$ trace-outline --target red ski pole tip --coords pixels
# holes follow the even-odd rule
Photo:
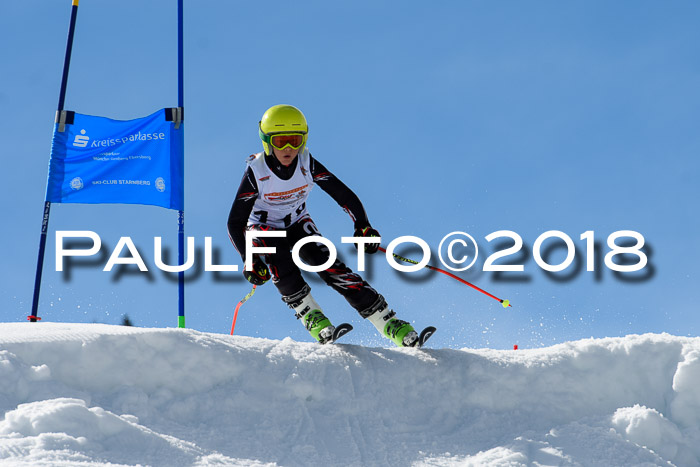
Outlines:
[[[509,300],[503,300],[501,303],[504,308],[506,308],[510,306],[510,304]]]

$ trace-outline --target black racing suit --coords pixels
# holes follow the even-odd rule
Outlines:
[[[298,240],[311,235],[321,235],[310,217],[306,216],[284,229],[279,229],[263,224],[246,225],[259,193],[255,175],[249,166],[243,177],[228,217],[228,233],[232,242],[245,262],[245,230],[286,230],[286,237],[275,237],[255,238],[254,246],[275,247],[277,253],[262,255],[270,270],[273,282],[281,294],[283,301],[291,305],[307,295],[310,289],[292,258],[291,249]],[[345,297],[349,304],[359,312],[362,317],[369,317],[385,300],[363,279],[337,259],[330,267],[318,273],[325,282]],[[354,219],[355,229],[370,226],[363,205],[357,196],[341,181],[311,156],[310,167],[314,182],[332,197]],[[329,251],[323,244],[312,242],[302,247],[299,253],[301,258],[307,265],[314,266],[323,264],[329,259]],[[275,175],[284,180],[288,180],[294,175],[299,159],[298,155],[288,167],[283,166],[274,156],[264,156],[267,165]]]

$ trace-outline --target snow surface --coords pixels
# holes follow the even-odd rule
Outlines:
[[[542,349],[513,351],[368,348],[352,345],[320,346],[312,343],[201,333],[194,330],[137,328],[94,324],[14,323],[0,325],[0,460],[0,464],[41,466],[146,465],[178,466],[257,465],[449,466],[456,465],[700,465],[700,338],[685,338],[662,334],[583,340]]]

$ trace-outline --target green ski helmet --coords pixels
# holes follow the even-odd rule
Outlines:
[[[306,144],[308,131],[308,125],[304,114],[296,107],[289,105],[275,105],[267,110],[259,123],[259,135],[262,141],[265,155],[272,155],[273,146],[279,149],[289,145],[301,152]]]

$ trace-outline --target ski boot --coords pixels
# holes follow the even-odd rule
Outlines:
[[[286,296],[282,298],[295,312],[295,316],[300,319],[313,338],[317,340],[320,344],[325,344],[333,340],[335,328],[327,317],[322,312],[320,307],[310,293],[310,289],[307,284],[300,292],[291,296]]]
[[[389,308],[383,296],[379,295],[379,297],[373,306],[366,310],[363,315],[367,314],[366,318],[377,328],[382,335],[390,340],[400,347],[414,347],[418,342],[418,334],[414,329],[410,323],[400,320],[395,317],[396,313]]]

